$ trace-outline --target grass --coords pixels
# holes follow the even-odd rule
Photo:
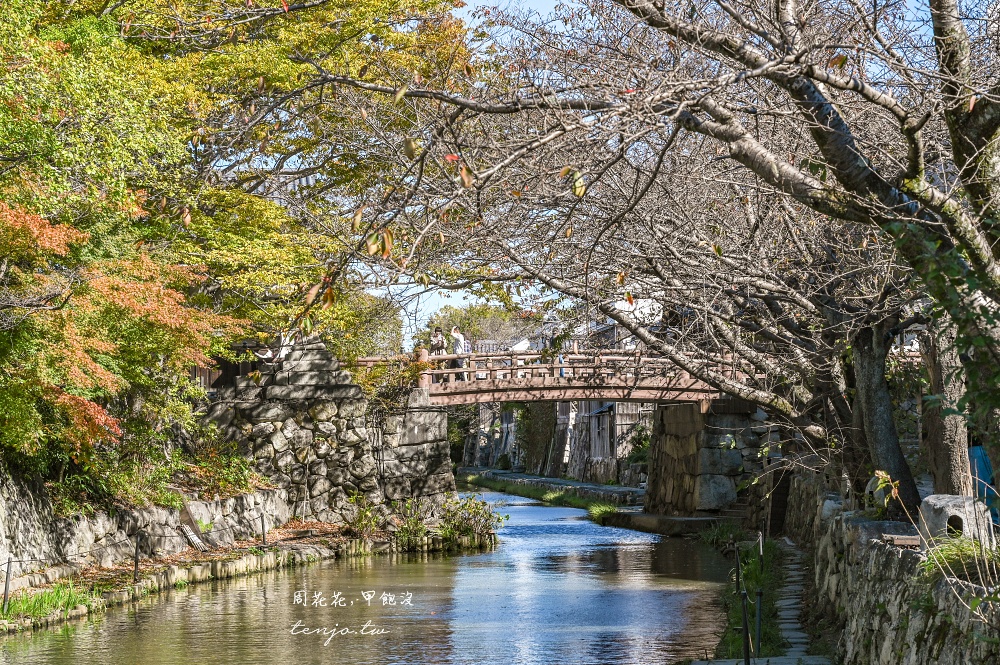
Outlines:
[[[618,506],[607,503],[594,503],[589,506],[588,511],[589,517],[598,524],[604,525],[608,516],[618,512]]]
[[[555,490],[524,484],[518,484],[496,479],[483,477],[479,475],[468,475],[458,479],[470,484],[496,491],[539,500],[548,504],[584,509],[589,510],[592,505],[605,503],[598,500],[584,498],[563,490]]]
[[[966,537],[955,537],[940,540],[926,551],[927,559],[920,563],[923,575],[931,584],[944,577],[954,577],[987,587],[993,587],[1000,579],[1000,550],[983,545],[977,541]]]
[[[701,541],[719,549],[731,542],[737,542],[749,540],[753,538],[737,521],[723,520],[715,523],[710,527],[702,531],[697,535]]]
[[[48,616],[55,612],[60,611],[65,613],[79,605],[84,605],[91,609],[100,601],[100,596],[91,591],[75,586],[70,582],[60,582],[50,587],[39,590],[17,592],[11,596],[7,613],[0,613],[0,618],[8,620],[29,618],[33,619]]]
[[[778,624],[778,613],[776,602],[782,584],[781,563],[781,554],[776,542],[765,540],[763,561],[760,556],[758,548],[740,548],[741,582],[748,594],[747,610],[751,639],[755,636],[756,593],[758,589],[763,590],[762,643],[759,655],[765,657],[780,655],[785,651]],[[743,655],[742,596],[731,589],[725,593],[723,600],[727,618],[726,628],[716,650],[716,658],[738,658]],[[721,529],[717,536],[724,535]],[[727,536],[723,542],[728,542]]]

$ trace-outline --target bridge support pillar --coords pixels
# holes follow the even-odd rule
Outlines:
[[[724,510],[736,501],[738,484],[749,479],[759,465],[760,440],[753,431],[750,415],[755,409],[746,401],[730,399],[718,399],[713,401],[660,404],[654,413],[645,504],[645,512],[672,515],[687,515]]]

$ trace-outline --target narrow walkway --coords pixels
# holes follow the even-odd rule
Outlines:
[[[809,637],[800,623],[800,616],[804,586],[805,567],[803,554],[788,538],[777,541],[784,555],[785,584],[781,590],[777,601],[779,628],[782,638],[790,645],[785,655],[769,657],[751,658],[750,662],[754,665],[831,665],[831,659],[825,656],[806,655],[809,644]],[[721,659],[694,661],[690,665],[744,665],[744,659]]]
[[[646,490],[634,487],[588,483],[560,478],[545,477],[481,467],[461,467],[457,470],[461,474],[478,475],[489,479],[523,485],[530,485],[555,490],[564,490],[584,498],[605,501],[619,505],[642,505]]]

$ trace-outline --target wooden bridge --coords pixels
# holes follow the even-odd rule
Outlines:
[[[597,351],[576,354],[530,353],[496,353],[429,356],[426,350],[421,350],[417,359],[423,368],[417,386],[429,389],[431,404],[444,405],[520,401],[561,401],[584,400],[648,402],[709,401],[725,396],[721,392],[689,374],[666,358],[624,354],[619,351]],[[411,356],[369,357],[357,359],[359,367],[412,361]],[[744,378],[730,365],[720,361],[712,363],[712,369],[731,377]],[[463,367],[455,367],[455,361],[463,361]]]

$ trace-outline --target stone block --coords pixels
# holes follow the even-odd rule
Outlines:
[[[962,536],[980,541],[992,547],[994,542],[991,519],[988,506],[972,497],[945,495],[930,495],[922,501],[919,511],[919,532],[925,545],[950,536]]]
[[[739,450],[712,448],[705,448],[700,450],[697,474],[736,475],[740,473],[743,463],[743,457]]]
[[[308,430],[301,429],[296,431],[291,435],[290,440],[291,447],[297,450],[306,447],[311,447],[313,442],[313,433]]]
[[[349,465],[350,474],[356,478],[362,478],[374,475],[376,468],[376,462],[372,456],[367,454],[360,457]]]
[[[713,433],[705,436],[705,447],[727,449],[734,449],[738,447],[737,435],[733,433]]]
[[[316,399],[333,400],[340,399],[357,399],[362,397],[361,387],[354,385],[344,386],[270,386],[265,389],[266,399],[274,400],[302,401]]]
[[[314,405],[309,412],[313,419],[318,422],[329,421],[337,416],[338,410],[338,406],[336,402],[328,401],[322,401]]]
[[[308,466],[310,475],[319,475],[323,476],[327,475],[328,469],[324,461],[322,460],[315,460],[310,462]]]
[[[413,496],[410,485],[410,479],[401,477],[391,479],[387,478],[384,483],[383,488],[386,498],[393,501],[404,500]]]
[[[400,446],[407,446],[438,441],[447,440],[447,416],[445,412],[437,410],[416,411],[410,410],[405,415]]]
[[[363,399],[360,388],[356,386],[349,386],[352,388],[357,388],[356,392],[349,395],[345,395],[343,401],[341,401],[338,407],[338,414],[341,418],[348,419],[363,417],[367,409],[367,400]]]
[[[275,431],[274,425],[268,422],[260,423],[253,426],[251,431],[251,435],[256,438],[262,438],[269,435]]]
[[[292,371],[282,371],[275,374],[273,384],[279,386],[313,386],[342,385],[350,382],[350,374],[345,371],[300,371],[296,368]]]
[[[734,503],[737,497],[735,483],[731,477],[723,475],[703,474],[696,477],[694,492],[697,510],[720,510]]]
[[[288,449],[289,443],[286,437],[279,431],[275,431],[270,435],[269,440],[277,453]]]
[[[314,451],[317,457],[321,459],[326,458],[333,450],[329,443],[325,440],[321,439],[315,439]]]
[[[308,359],[300,359],[293,361],[286,361],[283,365],[283,370],[289,371],[307,371],[334,372],[340,370],[340,366],[336,359],[317,357]]]
[[[337,452],[329,454],[327,460],[328,466],[333,465],[344,467],[349,466],[353,461],[356,455],[354,449],[347,447],[340,447],[335,451]]]
[[[294,411],[289,405],[277,403],[265,403],[258,406],[252,407],[246,411],[246,415],[247,419],[253,422],[262,422],[266,421],[270,422],[279,421],[283,421],[293,415]]]
[[[300,426],[293,417],[288,417],[283,423],[281,427],[281,432],[286,438],[290,438],[294,433],[300,431]]]
[[[409,478],[409,484],[412,496],[423,496],[456,491],[456,486],[453,474],[449,471],[448,473],[434,475],[430,475],[424,478]]]
[[[253,453],[254,458],[259,460],[266,459],[270,459],[274,457],[274,450],[272,446],[269,442],[265,441],[263,442],[259,442],[254,446]]]
[[[290,450],[286,449],[279,452],[275,459],[275,466],[280,470],[286,472],[296,463],[295,455]]]
[[[330,468],[327,472],[327,477],[333,486],[339,486],[349,479],[349,475],[346,469],[342,468]]]
[[[332,486],[327,477],[323,476],[314,476],[309,478],[309,492],[311,497],[316,497],[329,491]]]
[[[332,422],[320,421],[316,425],[316,432],[325,436],[332,437],[336,437],[338,433],[338,429]]]

